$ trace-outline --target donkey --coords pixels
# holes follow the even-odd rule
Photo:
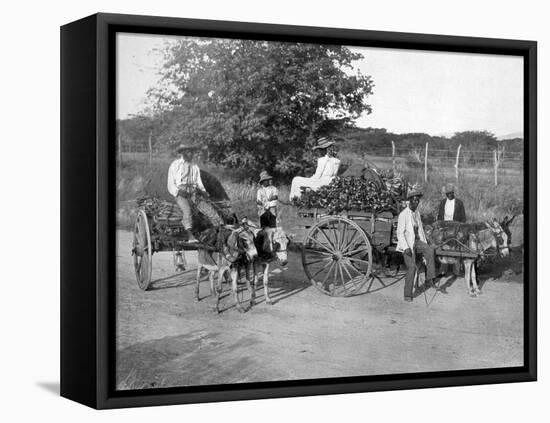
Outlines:
[[[210,284],[210,295],[216,292],[216,303],[214,309],[219,314],[219,303],[223,280],[228,274],[232,285],[232,289],[236,307],[241,314],[246,311],[241,305],[237,295],[238,289],[239,269],[245,262],[252,262],[257,258],[258,254],[254,241],[254,234],[245,226],[219,226],[221,227],[208,229],[201,237],[201,241],[211,245],[215,243],[216,245],[215,249],[198,248],[198,260],[197,275],[195,293],[196,300],[200,301],[199,291],[200,287],[201,271],[204,267],[208,272]],[[246,278],[247,289],[251,294],[251,299],[250,306],[252,306],[254,293],[254,289],[250,284],[250,280]],[[218,283],[216,289],[214,286],[214,273],[218,271]]]
[[[497,255],[504,257],[509,255],[508,235],[496,219],[480,223],[469,223],[445,222],[441,221],[435,222],[433,226],[426,231],[431,244],[439,245],[443,249],[460,249],[465,250],[463,247],[453,242],[445,243],[449,239],[456,239],[462,243],[471,252],[478,254],[478,258],[468,258],[437,256],[441,263],[452,264],[460,262],[464,263],[465,275],[465,281],[468,294],[473,297],[477,297],[481,293],[477,281],[476,267],[479,256],[484,256],[488,250],[493,249]]]
[[[266,227],[255,232],[255,243],[258,253],[258,257],[251,263],[253,275],[254,295],[258,281],[257,266],[263,266],[263,283],[265,299],[267,304],[271,305],[274,303],[269,296],[269,290],[268,286],[269,276],[269,267],[271,263],[276,263],[284,267],[288,263],[287,254],[287,248],[289,240],[283,229],[279,227],[274,228]],[[255,298],[251,299],[253,303]],[[247,274],[249,273],[247,269]]]

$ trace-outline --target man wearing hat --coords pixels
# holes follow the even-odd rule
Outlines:
[[[260,187],[257,192],[257,201],[258,213],[260,220],[260,225],[262,228],[267,227],[277,227],[277,214],[278,192],[277,188],[272,185],[272,178],[267,171],[262,171],[260,174],[260,179],[259,181]]]
[[[203,184],[200,174],[200,169],[194,161],[194,157],[196,152],[202,148],[197,144],[180,144],[175,151],[181,156],[171,163],[168,174],[167,188],[181,209],[183,214],[182,225],[187,232],[188,242],[198,242],[191,232],[192,226],[192,220],[191,205],[195,206],[198,211],[208,218],[211,223],[215,226],[222,225],[223,221],[215,209],[207,200],[209,196]]]
[[[402,252],[407,269],[405,278],[404,297],[405,301],[412,301],[413,297],[413,286],[416,268],[416,255],[421,254],[424,258],[426,262],[426,284],[432,284],[435,277],[435,252],[434,248],[428,245],[426,239],[418,207],[423,192],[413,189],[408,192],[407,198],[409,202],[408,206],[402,210],[398,217],[397,234],[397,250]]]
[[[448,183],[443,187],[443,191],[446,197],[440,203],[438,213],[438,220],[462,222],[465,222],[466,220],[465,210],[463,202],[459,199],[455,197],[455,189],[454,184]]]
[[[317,162],[317,168],[315,173],[311,178],[301,177],[293,177],[289,199],[298,198],[301,196],[301,187],[307,187],[315,190],[324,185],[328,185],[337,174],[340,164],[340,160],[336,156],[336,151],[334,147],[335,142],[330,140],[326,137],[323,137],[317,140],[317,145],[313,149],[319,151],[320,156]]]

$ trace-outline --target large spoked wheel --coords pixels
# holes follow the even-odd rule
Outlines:
[[[152,252],[150,228],[147,216],[144,210],[139,210],[135,223],[133,238],[133,246],[132,250],[135,274],[138,285],[142,290],[146,290],[150,287],[152,272]]]
[[[339,216],[327,216],[318,221],[308,232],[305,237],[302,249],[302,261],[305,272],[312,285],[327,295],[336,296],[350,296],[359,294],[364,292],[364,287],[371,276],[372,268],[372,248],[366,233],[355,221]]]

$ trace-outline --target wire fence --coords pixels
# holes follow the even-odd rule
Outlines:
[[[461,144],[455,149],[431,148],[427,142],[423,148],[416,147],[406,148],[378,148],[359,154],[349,151],[341,151],[339,155],[345,165],[349,165],[355,162],[369,162],[384,168],[392,168],[396,171],[404,168],[424,170],[424,180],[428,181],[430,175],[434,170],[450,169],[454,172],[457,182],[462,172],[477,173],[486,173],[491,172],[495,187],[499,182],[499,177],[506,175],[523,173],[524,165],[524,151],[508,151],[502,147],[497,147],[492,150],[484,149],[462,149]],[[131,160],[152,163],[155,158],[170,156],[169,146],[155,143],[151,136],[144,142],[138,142],[118,136],[117,153],[120,166],[126,161]]]

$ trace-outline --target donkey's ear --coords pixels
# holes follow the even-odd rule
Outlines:
[[[237,236],[235,232],[232,232],[228,238],[227,240],[227,244],[229,248],[233,250],[237,250],[238,248]]]

